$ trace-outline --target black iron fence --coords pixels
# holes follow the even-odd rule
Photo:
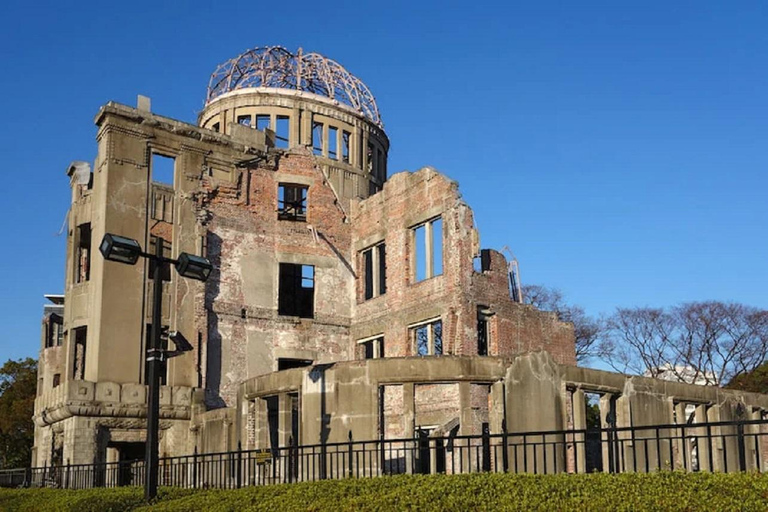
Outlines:
[[[159,485],[193,488],[227,488],[330,479],[372,477],[405,473],[448,473],[498,472],[542,474],[604,472],[646,472],[670,470],[731,472],[738,471],[764,471],[768,454],[768,420],[662,425],[578,430],[569,430],[470,435],[453,435],[440,437],[422,436],[411,439],[356,441],[350,435],[348,442],[280,447],[161,458],[159,462]],[[111,487],[142,484],[145,471],[144,460],[106,463],[61,465],[49,467],[0,471],[0,487],[45,486],[63,488]]]

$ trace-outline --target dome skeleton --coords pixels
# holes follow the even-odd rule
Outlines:
[[[258,47],[247,51],[219,65],[211,76],[207,91],[206,106],[223,94],[239,89],[264,87],[296,90],[320,95],[353,108],[380,127],[383,125],[374,97],[366,85],[342,66],[333,60],[316,53],[303,53],[300,48],[295,55],[279,45],[272,47]]]

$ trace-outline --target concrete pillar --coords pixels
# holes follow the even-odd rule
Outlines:
[[[583,430],[587,428],[586,420],[585,393],[580,389],[577,389],[572,392],[570,397],[572,405],[572,421],[574,430]],[[582,473],[586,472],[586,437],[584,433],[576,433],[573,436],[571,445],[569,451],[573,453],[575,458],[575,468],[578,473]]]
[[[405,439],[413,439],[415,435],[415,387],[414,383],[405,383],[402,385],[403,399],[403,412],[402,416],[403,426],[403,435]],[[411,474],[414,466],[413,456],[417,448],[416,446],[407,446],[408,449],[405,450],[405,468],[407,473]]]
[[[635,459],[633,456],[633,451],[635,447],[632,440],[632,434],[628,431],[619,431],[616,436],[619,450],[622,456],[620,459],[624,467],[618,468],[623,472],[631,472],[635,471]],[[629,404],[629,398],[626,396],[620,396],[616,401],[616,423],[617,427],[628,427],[632,426]]]
[[[710,429],[711,435],[711,447],[712,471],[724,471],[724,460],[723,455],[724,445],[722,437],[722,427],[717,426]],[[721,405],[711,405],[707,411],[707,422],[717,422],[721,421]]]
[[[677,429],[673,432],[674,442],[673,440],[672,458],[674,462],[674,469],[691,470],[692,445],[689,436],[692,432],[682,429]],[[673,410],[676,424],[685,426],[687,422],[686,408],[687,404],[682,402],[674,403],[672,399],[668,399],[670,406]],[[682,437],[685,432],[686,438]]]
[[[295,147],[301,144],[300,139],[301,117],[301,113],[300,108],[296,107],[292,109],[289,127],[289,148]]]
[[[702,471],[714,471],[710,464],[710,453],[711,445],[710,440],[707,436],[707,428],[701,427],[692,431],[697,438],[696,445],[696,451],[698,467]],[[708,422],[708,416],[707,411],[709,406],[705,404],[697,404],[694,414],[694,424],[702,424]]]
[[[603,472],[610,472],[611,468],[611,459],[616,463],[616,441],[614,438],[614,432],[604,430],[614,427],[609,420],[609,415],[611,411],[615,394],[609,393],[604,393],[600,398],[599,404],[600,414],[600,419],[601,427],[604,431],[601,438],[602,448]]]

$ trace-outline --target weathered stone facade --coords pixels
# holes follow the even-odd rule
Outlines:
[[[137,109],[109,102],[96,115],[98,154],[90,174],[82,162],[71,166],[72,206],[70,210],[61,342],[51,344],[44,335],[40,361],[40,389],[35,408],[35,465],[123,460],[141,455],[146,414],[145,353],[152,308],[150,265],[129,266],[105,261],[95,249],[106,232],[134,238],[146,249],[161,239],[175,258],[183,251],[209,258],[215,269],[205,284],[170,274],[163,286],[163,324],[190,339],[194,350],[168,361],[161,393],[161,456],[249,447],[344,440],[351,430],[356,439],[411,436],[417,432],[478,434],[484,428],[497,433],[505,416],[509,429],[560,428],[575,421],[567,415],[569,393],[581,385],[561,377],[577,374],[572,326],[510,298],[508,264],[499,252],[481,249],[471,209],[462,201],[457,184],[430,167],[386,176],[388,141],[379,118],[318,94],[270,87],[246,87],[211,97],[195,125],[153,114],[145,97]],[[171,180],[159,180],[162,158],[172,158]],[[534,404],[540,414],[509,414]],[[537,350],[549,355],[536,358],[516,356]],[[751,397],[750,406],[763,407],[762,399]],[[523,370],[534,360],[541,371]]]

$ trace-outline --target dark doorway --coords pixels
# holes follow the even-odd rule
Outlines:
[[[132,468],[132,462],[137,461],[143,461],[145,457],[145,443],[141,442],[119,442],[108,445],[111,447],[117,449],[118,453],[117,486],[123,486],[138,485],[142,483],[137,481],[138,475],[134,475]]]
[[[603,471],[602,436],[603,434],[602,429],[600,405],[600,395],[595,393],[584,393],[585,400],[586,424],[585,446],[586,470],[589,473]]]
[[[445,440],[441,438],[430,438],[430,434],[436,429],[417,427],[416,433],[418,441],[418,445],[416,465],[416,473],[427,474],[431,474],[432,458],[433,454],[435,458],[435,473],[444,473],[446,465],[446,457]]]

